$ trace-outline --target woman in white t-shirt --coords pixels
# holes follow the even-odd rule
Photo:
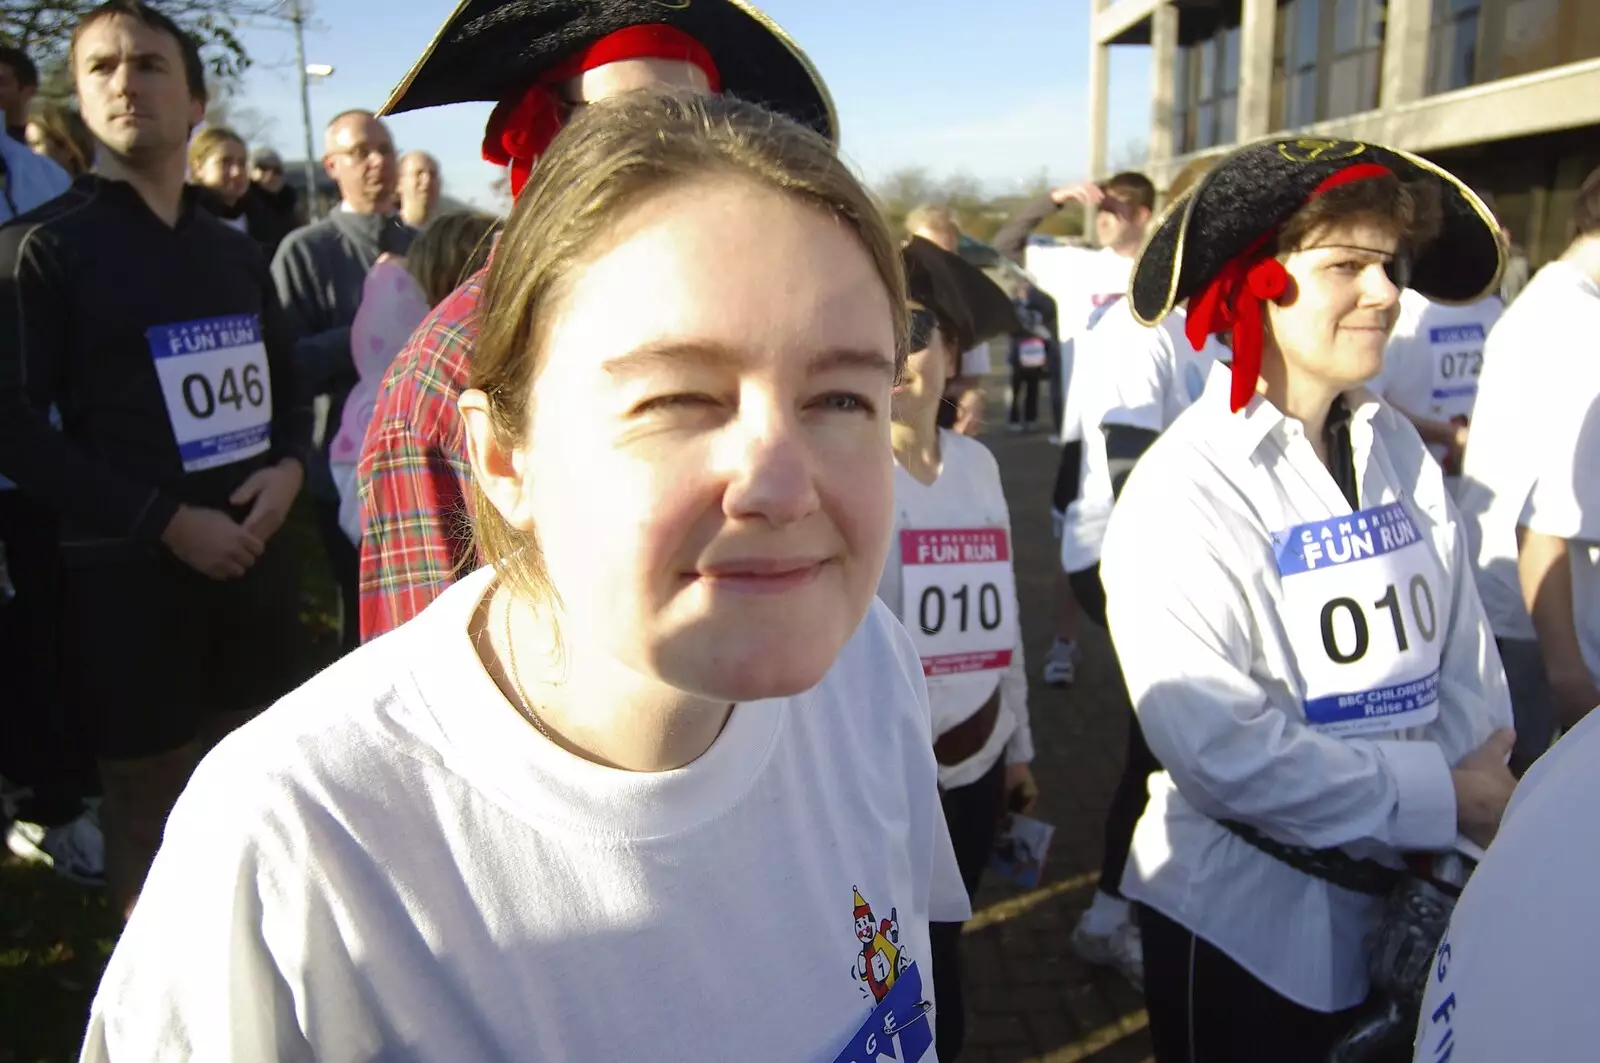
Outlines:
[[[923,238],[913,237],[902,251],[911,308],[910,354],[893,399],[895,533],[877,594],[900,617],[915,644],[928,685],[942,804],[967,892],[975,895],[1007,809],[1030,810],[1037,794],[1030,766],[1033,755],[1008,508],[996,460],[984,444],[938,424],[939,406],[963,350],[1019,327],[1014,306],[1003,291],[979,270]],[[964,1039],[958,921],[942,921],[932,925],[941,1059],[955,1059]]]
[[[169,821],[164,845],[93,1005],[85,1059],[731,1060],[934,1059],[930,923],[970,914],[940,808],[927,695],[915,646],[874,594],[894,523],[889,401],[907,330],[899,252],[869,197],[819,134],[735,99],[635,93],[584,107],[535,170],[499,243],[485,287],[465,415],[475,480],[479,545],[494,564],[459,582],[412,622],[353,653],[219,746],[202,764]]]
[[[1370,988],[1366,945],[1406,871],[1467,840],[1488,844],[1509,796],[1510,708],[1503,674],[1475,587],[1464,532],[1440,472],[1411,423],[1362,386],[1379,372],[1398,294],[1391,272],[1436,300],[1470,302],[1498,284],[1503,248],[1483,205],[1453,177],[1406,153],[1349,141],[1296,139],[1258,142],[1223,159],[1146,244],[1129,289],[1134,315],[1153,324],[1187,298],[1186,336],[1196,346],[1217,332],[1231,335],[1231,367],[1215,366],[1204,393],[1143,453],[1110,517],[1101,562],[1110,631],[1140,726],[1163,771],[1152,778],[1121,888],[1139,907],[1147,1006],[1158,1063],[1321,1059],[1354,1026]],[[1381,987],[1420,995],[1421,985]]]

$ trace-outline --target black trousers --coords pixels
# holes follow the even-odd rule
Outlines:
[[[1006,802],[1003,756],[985,775],[974,783],[941,792],[941,800],[959,868],[970,900],[975,897],[984,871],[998,836]],[[964,1045],[965,1018],[960,949],[962,923],[934,922],[930,924],[930,944],[937,1014],[935,1035],[939,1060],[947,1063],[956,1059]]]
[[[1043,375],[1043,368],[1025,368],[1014,362],[1011,368],[1011,401],[1008,418],[1010,424],[1033,424],[1038,420],[1040,392]]]
[[[58,541],[58,524],[54,512],[28,494],[12,489],[0,491],[0,541],[4,546],[13,596],[0,602],[0,754],[0,775],[35,789],[35,799],[25,813],[30,818],[50,826],[71,819],[81,811],[80,798],[99,793],[92,752],[80,722],[75,686],[63,664],[64,636],[63,603],[65,571]]]
[[[342,607],[341,653],[349,653],[360,645],[359,550],[348,538],[339,524],[339,502],[336,496],[331,499],[320,497],[313,498],[317,518],[318,528],[328,563],[339,590]]]
[[[1221,951],[1154,910],[1140,904],[1137,910],[1142,939],[1146,1004],[1156,1063],[1320,1063],[1333,1046],[1357,1018],[1360,1008],[1326,1014],[1296,1004],[1264,984]]]

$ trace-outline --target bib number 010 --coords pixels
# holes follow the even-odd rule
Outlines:
[[[948,595],[937,585],[928,586],[922,593],[919,604],[919,624],[924,634],[935,635],[944,630],[949,614],[948,602],[954,602],[959,608],[958,630],[963,633],[969,630],[970,608],[970,587],[963,584],[960,589]],[[994,631],[1000,626],[1002,619],[1001,593],[996,584],[985,582],[978,589],[978,622],[984,631]]]
[[[230,405],[236,410],[240,410],[247,404],[253,407],[263,406],[266,395],[260,366],[249,362],[237,375],[233,367],[225,369],[215,388],[205,373],[193,372],[184,377],[181,384],[183,400],[189,414],[197,420],[207,420],[215,414],[219,404]]]
[[[1321,610],[1320,623],[1323,646],[1329,659],[1339,664],[1349,664],[1361,660],[1370,648],[1370,626],[1367,615],[1361,604],[1348,597],[1338,597],[1327,602]],[[1437,613],[1432,591],[1423,575],[1417,574],[1410,579],[1406,595],[1407,603],[1402,603],[1400,589],[1394,584],[1390,584],[1385,594],[1371,605],[1372,610],[1388,611],[1393,626],[1398,651],[1404,653],[1410,648],[1410,640],[1405,616],[1407,604],[1417,630],[1425,642],[1432,642],[1437,634]],[[1354,635],[1353,644],[1347,652],[1339,646],[1334,621],[1340,613],[1348,614]]]

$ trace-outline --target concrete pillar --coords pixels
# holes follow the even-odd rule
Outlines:
[[[1107,127],[1109,96],[1109,46],[1096,41],[1091,41],[1089,69],[1089,134],[1088,157],[1089,178],[1098,179],[1106,177],[1107,153]]]
[[[1265,136],[1275,130],[1281,117],[1271,113],[1273,67],[1278,0],[1244,0],[1242,8],[1241,47],[1237,112],[1237,136],[1241,143]]]
[[[1163,1],[1152,13],[1151,41],[1152,55],[1151,119],[1148,146],[1149,164],[1153,167],[1176,155],[1175,134],[1175,78],[1178,61],[1179,37],[1179,11],[1173,3]]]
[[[1432,6],[1431,0],[1388,0],[1378,106],[1386,108],[1420,99],[1425,95],[1428,60],[1428,51]]]

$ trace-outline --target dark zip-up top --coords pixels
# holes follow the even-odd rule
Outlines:
[[[0,472],[61,512],[63,542],[157,541],[181,503],[243,513],[226,500],[251,473],[289,456],[305,463],[310,449],[312,411],[292,371],[293,341],[259,244],[196,206],[192,192],[186,195],[175,227],[155,216],[133,186],[91,175],[79,178],[68,193],[0,229]],[[52,406],[59,412],[60,428],[50,424]]]

